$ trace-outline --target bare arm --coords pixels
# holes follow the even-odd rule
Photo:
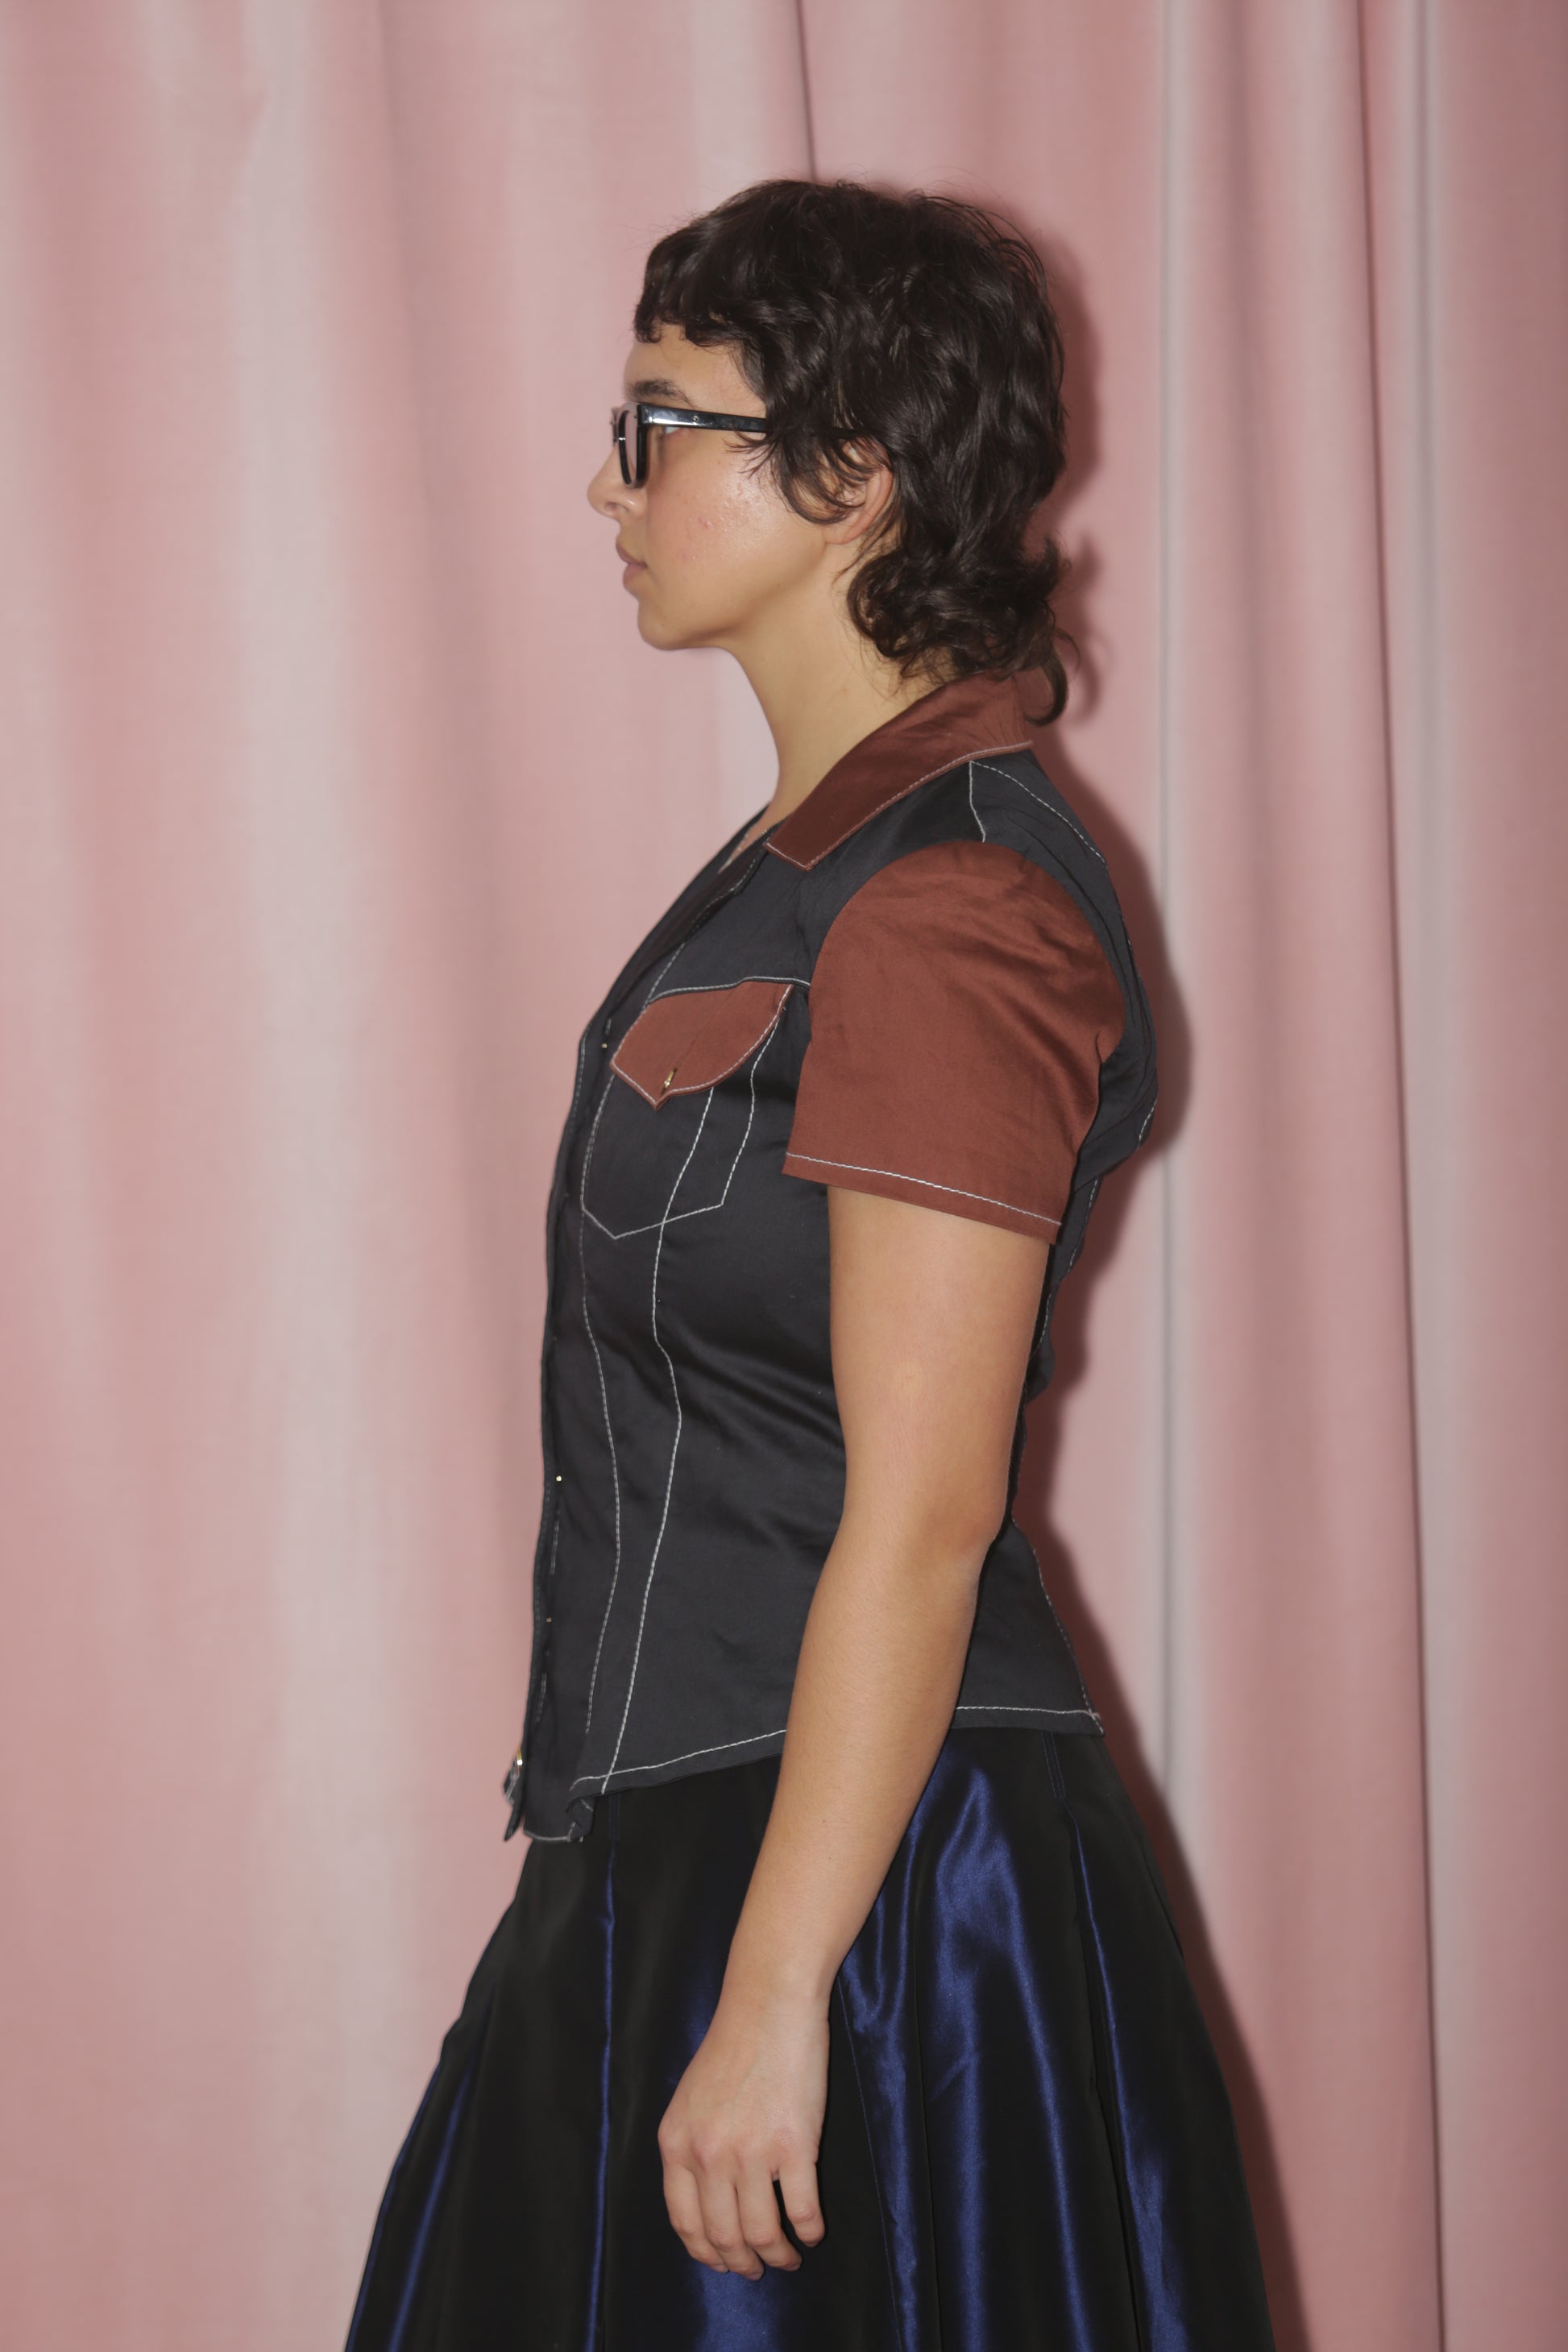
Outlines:
[[[775,1800],[731,1948],[718,2011],[659,2126],[672,2223],[698,2261],[752,2275],[800,2260],[779,2224],[773,2180],[803,2243],[822,2238],[815,2167],[826,2098],[828,1996],[838,1968],[869,1911],[952,1720],[974,1612],[978,1570],[1005,1515],[1011,1440],[1047,1260],[1047,1243],[910,1203],[830,1189],[832,1356],[847,1469],[844,1514],[812,1602],[796,1674]]]

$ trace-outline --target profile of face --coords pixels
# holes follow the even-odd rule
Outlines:
[[[873,495],[857,518],[843,523],[816,524],[796,513],[781,493],[756,442],[718,430],[648,427],[647,480],[637,488],[625,482],[613,447],[587,488],[590,505],[616,526],[616,549],[625,565],[624,584],[637,601],[639,634],[660,650],[718,646],[736,651],[763,632],[818,615],[853,566],[856,543],[879,501]],[[625,366],[624,398],[730,415],[762,416],[764,408],[727,346],[699,347],[676,328],[664,326],[650,341],[634,343]]]

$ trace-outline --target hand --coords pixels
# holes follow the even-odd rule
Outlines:
[[[826,2001],[752,2000],[726,1989],[703,2042],[686,2070],[658,2128],[666,2200],[672,2224],[690,2254],[710,2268],[760,2279],[764,2263],[787,2270],[798,2269],[801,2257],[783,2230],[773,2184],[776,2178],[791,2226],[805,2245],[817,2244],[826,2232],[818,2201],[816,2166],[826,2105],[828,2039]]]

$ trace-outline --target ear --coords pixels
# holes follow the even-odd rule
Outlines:
[[[823,526],[827,544],[858,549],[874,538],[888,518],[894,500],[895,484],[891,467],[884,451],[876,442],[852,443],[849,453],[856,471],[843,481],[843,495],[849,503],[846,512]]]

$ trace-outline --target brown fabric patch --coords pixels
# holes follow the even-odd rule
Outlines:
[[[729,987],[679,991],[653,1001],[633,1023],[612,1058],[612,1067],[654,1107],[670,1097],[708,1088],[745,1061],[769,1034],[793,983],[749,979]]]
[[[800,805],[770,832],[768,850],[800,868],[809,868],[878,811],[929,779],[969,758],[1028,747],[1031,734],[1019,700],[1017,680],[982,674],[938,688],[892,718],[857,744],[830,769]]]
[[[1021,853],[996,844],[962,841],[915,851],[877,873],[847,905],[829,930],[812,975],[811,1028],[784,1171],[806,1180],[899,1198],[1050,1240],[1060,1223],[1079,1147],[1098,1108],[1100,1066],[1118,1043],[1126,1014],[1120,987],[1090,922],[1068,891]]]

